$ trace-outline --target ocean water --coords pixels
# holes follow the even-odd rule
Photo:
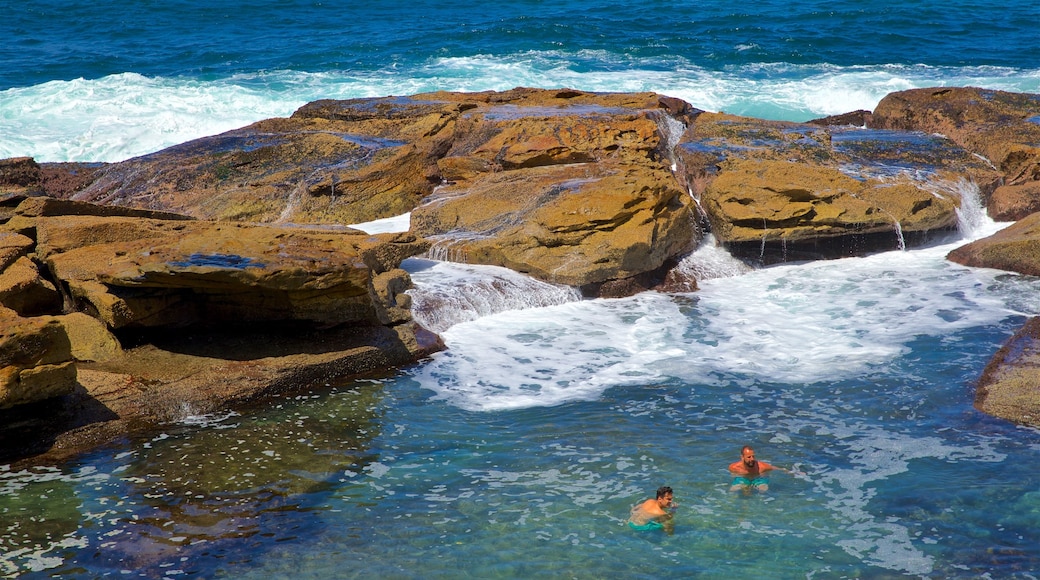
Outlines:
[[[1040,314],[1040,279],[946,262],[949,249],[1003,227],[967,211],[959,234],[928,247],[818,263],[790,263],[752,271],[708,242],[682,263],[701,279],[698,292],[598,301],[500,269],[411,258],[416,317],[441,332],[449,348],[427,361],[380,378],[320,386],[268,408],[249,408],[219,416],[185,415],[160,433],[123,440],[60,467],[17,470],[0,465],[0,574],[11,577],[398,578],[731,578],[1034,578],[1040,575],[1040,479],[1040,431],[987,416],[973,409],[974,382],[990,357],[1027,317]],[[310,100],[527,86],[609,91],[655,91],[685,99],[702,109],[797,121],[875,106],[887,92],[915,87],[968,85],[1040,93],[1040,7],[1034,2],[825,2],[693,3],[632,2],[366,3],[291,0],[275,2],[75,2],[42,0],[10,8],[0,26],[0,157],[30,155],[41,161],[117,161],[291,111]],[[637,533],[622,525],[630,507],[662,484],[676,489],[675,533]],[[760,458],[800,473],[774,475],[767,494],[732,494],[726,469],[746,443],[755,446]],[[408,215],[361,226],[374,232],[407,229]],[[964,209],[979,208],[969,191]]]

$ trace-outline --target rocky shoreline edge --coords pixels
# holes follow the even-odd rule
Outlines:
[[[118,163],[38,163],[31,158],[0,159],[0,463],[19,465],[61,462],[117,438],[152,431],[189,416],[231,410],[352,377],[384,373],[420,361],[445,347],[438,336],[413,321],[405,259],[414,256],[504,267],[593,296],[627,296],[645,290],[695,292],[696,276],[675,265],[701,243],[716,243],[751,265],[854,256],[931,242],[957,229],[968,194],[979,198],[991,218],[1016,223],[990,238],[962,246],[948,256],[960,264],[1040,274],[1040,96],[964,87],[909,90],[888,95],[872,110],[801,123],[779,122],[700,111],[681,100],[653,93],[610,93],[520,88],[502,92],[428,94],[309,103],[287,118],[271,119]],[[1040,426],[1037,332],[1034,318],[981,370],[976,405],[980,410],[1022,424]],[[371,235],[348,226],[411,212],[409,232]]]

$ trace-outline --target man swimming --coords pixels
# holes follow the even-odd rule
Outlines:
[[[741,460],[733,463],[729,466],[729,470],[734,476],[730,491],[742,491],[749,492],[753,490],[763,492],[768,491],[769,480],[766,473],[777,468],[766,462],[756,460],[754,449],[746,444],[741,451]]]
[[[643,531],[644,530],[664,529],[671,534],[673,524],[672,519],[672,514],[666,510],[673,506],[673,490],[667,486],[661,486],[657,491],[654,499],[648,499],[632,508],[628,525],[634,529]]]

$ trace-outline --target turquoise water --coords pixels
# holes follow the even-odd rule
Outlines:
[[[450,349],[399,374],[351,384],[321,386],[272,408],[250,408],[218,418],[191,415],[142,440],[123,440],[59,468],[18,471],[0,467],[0,574],[14,577],[278,578],[759,577],[784,578],[1035,578],[1040,567],[1040,482],[1031,474],[1040,463],[1040,432],[983,415],[973,409],[974,382],[993,353],[1027,317],[1040,313],[1037,279],[951,265],[943,256],[956,245],[1001,227],[980,219],[944,245],[816,264],[792,264],[751,271],[708,244],[683,263],[701,279],[698,293],[580,301],[575,293],[494,269],[410,260],[422,322],[442,333]],[[41,161],[118,161],[290,112],[311,100],[404,94],[433,90],[503,90],[519,86],[658,92],[682,98],[702,109],[797,121],[873,107],[890,91],[927,86],[968,85],[1040,93],[1040,6],[1033,2],[788,3],[644,2],[359,3],[298,0],[279,2],[72,2],[41,0],[6,12],[0,31],[0,157],[30,155]],[[637,533],[623,525],[630,508],[663,484],[674,487],[678,504],[675,534]],[[762,459],[806,475],[775,474],[767,495],[732,495],[726,466],[750,443]]]

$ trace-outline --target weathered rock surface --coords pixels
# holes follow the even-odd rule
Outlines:
[[[678,185],[668,169],[670,124],[691,122],[698,112],[680,102],[653,94],[595,94],[576,92],[519,91],[466,96],[472,103],[457,121],[458,136],[438,165],[448,182],[411,214],[414,231],[436,240],[433,255],[455,261],[504,266],[552,282],[581,287],[591,294],[631,293],[654,283],[652,275],[641,283],[621,282],[663,270],[699,240],[690,198]],[[448,94],[437,94],[438,98],[459,98]]]
[[[409,275],[397,267],[404,258],[425,251],[429,244],[410,234],[371,235],[347,228],[310,228],[193,220],[157,212],[32,197],[24,199],[0,232],[0,284],[0,298],[7,307],[0,310],[0,460],[43,454],[55,458],[120,434],[156,426],[195,413],[212,412],[264,396],[320,384],[345,376],[376,372],[406,364],[443,347],[437,337],[411,322]],[[17,291],[36,284],[47,288],[57,297],[47,305],[52,313],[30,316],[14,310],[26,302]]]
[[[975,406],[983,412],[1019,423],[1040,427],[1040,318],[1034,317],[1029,320],[993,357],[982,374],[977,386]]]
[[[1035,213],[988,237],[975,241],[955,249],[948,254],[947,259],[968,266],[1000,269],[1033,276],[1040,276],[1040,213]]]
[[[203,138],[99,169],[90,184],[71,195],[75,200],[181,213],[202,219],[292,223],[356,223],[406,213],[438,184],[436,161],[452,137],[454,124],[464,104],[423,99],[423,97],[321,101],[305,105],[290,118],[271,119],[212,137]]]
[[[849,256],[912,245],[940,232],[957,228],[962,189],[967,181],[993,183],[1000,177],[984,162],[948,139],[923,134],[873,130],[845,125],[824,125],[824,120],[807,124],[768,121],[710,113],[702,114],[681,139],[677,151],[682,167],[680,174],[701,205],[717,240],[738,256],[764,262]]]
[[[48,316],[24,318],[5,308],[0,308],[0,409],[65,395],[72,392],[76,383],[76,374],[72,359],[71,343],[65,328],[58,317]]]
[[[990,216],[999,221],[1017,220],[1040,209],[1040,95],[1015,93],[969,87],[918,89],[892,93],[880,101],[869,121],[870,127],[937,133],[945,136],[970,151],[986,158],[999,170],[1002,179],[990,197],[988,207]]]

